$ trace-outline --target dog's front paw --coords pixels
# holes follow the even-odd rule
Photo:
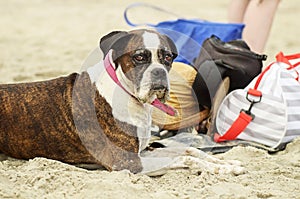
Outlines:
[[[212,167],[211,168],[215,174],[226,174],[230,173],[236,175],[240,175],[245,173],[246,171],[244,167],[242,166],[241,165],[239,161],[235,161],[234,165],[232,161],[223,161],[223,163],[213,163]]]
[[[191,147],[174,148],[170,147],[171,148],[158,148],[151,152],[145,153],[143,154],[144,164],[142,165],[149,167],[145,171],[150,171],[154,173],[158,171],[164,171],[164,174],[167,170],[182,169],[196,169],[204,172],[206,171],[210,173],[217,174],[228,174],[239,175],[245,173],[245,169],[242,165],[240,161],[234,160],[224,160],[217,158],[195,148]]]
[[[212,156],[207,156],[207,158],[203,161],[207,163],[208,169],[214,173],[219,174],[226,174],[230,173],[236,175],[244,174],[245,172],[245,168],[243,167],[241,162],[236,160],[222,160]]]
[[[195,162],[194,164],[188,163],[191,165],[197,165],[198,163],[198,167],[204,168],[206,170],[213,173],[231,173],[235,175],[239,175],[245,173],[245,168],[243,167],[241,162],[237,160],[223,160],[208,154],[195,148],[191,147],[190,147],[186,149],[185,154],[188,158],[189,156],[194,157],[189,160]]]
[[[179,156],[181,157],[177,157],[175,161],[173,162],[172,167],[176,168],[182,168],[199,169],[202,171],[208,171],[209,173],[218,174],[232,174],[237,175],[244,174],[245,172],[245,168],[240,165],[242,164],[238,161],[231,161],[221,160],[215,161],[218,158],[210,158],[206,159],[190,156]],[[214,161],[210,161],[213,159]]]

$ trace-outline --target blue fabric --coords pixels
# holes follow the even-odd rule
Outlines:
[[[175,43],[179,52],[179,56],[177,57],[175,61],[184,62],[182,63],[192,64],[195,58],[199,55],[203,41],[213,35],[215,35],[223,41],[227,42],[231,40],[240,39],[242,35],[244,24],[228,23],[218,23],[197,19],[184,19],[180,17],[174,13],[157,6],[146,3],[142,3],[134,3],[130,5],[125,9],[124,14],[124,18],[128,25],[136,27],[139,26],[146,26],[154,28],[161,33],[168,35]],[[174,17],[178,20],[172,21],[164,21],[157,24],[141,23],[134,23],[130,21],[128,17],[128,13],[132,8],[136,8],[139,7],[143,7],[152,9]]]
[[[195,58],[199,55],[203,41],[208,38],[212,35],[215,35],[221,39],[222,41],[227,42],[231,40],[240,39],[242,35],[244,24],[228,23],[218,23],[201,20],[196,19],[192,20],[183,19],[179,19],[174,21],[166,21],[159,23],[156,25],[150,25],[157,29],[160,33],[168,35],[175,43],[178,49],[179,55],[175,61],[192,64]]]

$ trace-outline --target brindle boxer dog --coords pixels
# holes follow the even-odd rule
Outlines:
[[[74,73],[68,76],[45,81],[37,82],[0,85],[0,151],[9,156],[22,159],[30,159],[36,157],[44,157],[72,164],[93,164],[100,165],[111,171],[127,169],[134,173],[145,173],[149,175],[158,175],[169,169],[188,167],[204,168],[212,171],[235,172],[242,172],[241,167],[234,162],[225,162],[212,157],[196,149],[190,148],[158,149],[153,152],[143,152],[147,145],[150,138],[151,114],[151,109],[156,106],[173,115],[172,109],[162,104],[169,96],[169,85],[168,72],[177,53],[175,45],[168,37],[151,30],[134,30],[129,32],[119,31],[113,32],[103,37],[100,42],[100,47],[105,56],[104,60],[80,73]]]

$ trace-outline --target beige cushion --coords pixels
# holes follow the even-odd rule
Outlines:
[[[188,65],[183,63],[175,62],[172,66],[170,73],[170,98],[167,102],[167,104],[175,108],[178,112],[177,116],[170,116],[166,114],[158,109],[154,109],[152,115],[153,123],[159,126],[164,129],[171,130],[175,130],[192,126],[197,125],[204,119],[208,117],[209,111],[208,109],[201,112],[199,110],[199,106],[196,99],[193,94],[192,86],[197,73],[197,71],[192,67]]]

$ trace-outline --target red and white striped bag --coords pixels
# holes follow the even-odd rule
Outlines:
[[[216,142],[239,139],[259,143],[272,148],[276,148],[291,141],[298,136],[300,136],[300,84],[299,80],[300,62],[300,53],[286,56],[280,52],[276,57],[276,62],[271,64],[244,89],[234,90],[225,97],[218,110],[215,123],[217,132],[214,138]]]

